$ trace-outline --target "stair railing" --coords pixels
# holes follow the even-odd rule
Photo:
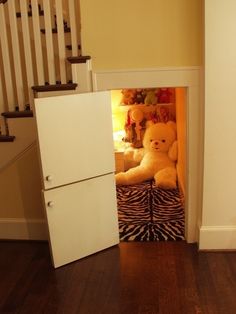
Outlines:
[[[60,84],[65,84],[72,80],[71,66],[67,61],[67,57],[75,57],[80,56],[80,51],[77,46],[80,41],[80,28],[78,0],[0,0],[0,112],[30,109],[33,102],[33,97],[32,86],[39,86],[47,84],[53,85]],[[66,49],[71,46],[71,50]]]

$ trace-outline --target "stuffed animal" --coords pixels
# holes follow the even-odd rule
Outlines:
[[[123,89],[122,92],[123,96],[122,97],[121,103],[125,105],[127,105],[134,104],[135,90],[133,89]]]
[[[171,99],[171,94],[172,96],[171,90],[170,92],[169,88],[160,88],[160,89],[157,94],[159,104],[160,103],[170,103]]]
[[[135,94],[134,100],[134,104],[142,104],[144,103],[144,99],[143,90],[141,89],[136,89]]]
[[[153,104],[151,105],[157,104],[157,98],[156,94],[154,90],[151,90],[147,92],[144,102],[146,105],[150,105]]]
[[[176,123],[170,121],[167,123],[157,123],[148,127],[145,133],[143,141],[144,151],[143,156],[139,165],[124,172],[118,173],[115,177],[117,185],[130,185],[140,183],[146,180],[153,179],[154,177],[156,186],[161,188],[168,189],[176,188],[176,182],[177,176],[175,164],[177,157]]]
[[[132,110],[130,109],[127,114],[124,130],[125,130],[125,135],[123,141],[131,143],[131,147],[138,148],[142,147],[142,140],[144,135],[145,129],[146,120],[143,115],[142,111],[136,108]]]

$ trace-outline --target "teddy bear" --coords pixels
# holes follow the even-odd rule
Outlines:
[[[128,185],[137,184],[147,180],[154,179],[157,187],[165,189],[174,189],[177,185],[177,178],[176,165],[178,151],[177,146],[178,146],[176,136],[176,125],[174,121],[169,121],[166,123],[159,123],[153,124],[146,129],[143,140],[143,152],[142,156],[139,156],[140,160],[140,164],[138,166],[131,168],[125,172],[120,172],[115,175],[116,183],[118,185]],[[137,155],[136,160],[137,162]]]

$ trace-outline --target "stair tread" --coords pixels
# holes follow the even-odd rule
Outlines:
[[[16,136],[4,135],[0,135],[0,142],[10,142],[14,141],[15,137]]]
[[[26,110],[22,111],[13,111],[3,112],[2,115],[3,117],[8,118],[18,118],[33,117],[33,111],[31,110]]]
[[[91,59],[91,56],[75,56],[71,57],[68,57],[67,60],[71,63],[86,63],[86,61]]]
[[[32,86],[32,89],[37,92],[57,91],[70,90],[75,90],[78,84],[74,83],[70,83],[68,84],[54,84],[44,85]]]

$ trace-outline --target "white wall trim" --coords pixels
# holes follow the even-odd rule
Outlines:
[[[47,225],[45,220],[41,219],[33,219],[11,218],[1,218],[0,221],[0,239],[19,240],[46,240],[48,239],[47,232]]]
[[[185,191],[186,199],[186,225],[186,232],[185,234],[187,242],[198,242],[198,228],[197,224],[200,219],[202,203],[202,180],[203,158],[203,111],[202,93],[201,89],[202,85],[202,67],[169,67],[163,68],[138,69],[134,69],[101,71],[93,71],[93,87],[94,91],[109,90],[128,88],[168,87],[185,87],[187,91],[187,160],[186,178],[187,186]]]
[[[183,87],[199,85],[200,71],[201,67],[168,67],[164,68],[137,69],[121,70],[97,71],[93,71],[93,87],[94,91],[127,88],[134,88],[141,87],[145,88],[154,86],[162,87],[166,87],[167,82],[169,87]]]
[[[180,67],[164,67],[146,68],[141,68],[123,69],[118,69],[102,70],[98,70],[93,72],[96,73],[119,73],[126,72],[124,73],[131,72],[154,72],[159,71],[157,72],[164,71],[178,71],[182,70],[187,71],[198,70],[202,67],[198,66],[184,66]]]
[[[236,248],[236,226],[202,226],[200,229],[200,237],[199,250],[235,250]]]
[[[78,84],[77,89],[76,89],[78,93],[82,93],[89,92],[92,90],[92,67],[91,60],[86,60],[86,63],[77,63],[71,64],[72,70],[72,74],[73,82]]]

